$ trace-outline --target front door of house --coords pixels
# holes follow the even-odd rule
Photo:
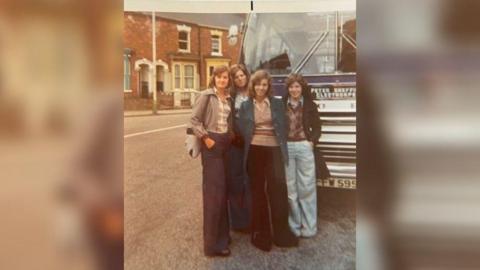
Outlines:
[[[140,72],[140,79],[139,81],[140,85],[139,90],[140,88],[140,96],[143,98],[148,98],[149,96],[149,75],[150,77],[149,69],[148,65],[141,65]]]
[[[164,70],[163,66],[157,66],[156,75],[157,79],[156,80],[156,86],[157,92],[164,92]]]

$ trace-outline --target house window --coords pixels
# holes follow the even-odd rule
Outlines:
[[[184,25],[177,25],[178,35],[178,44],[179,52],[190,52],[190,37],[191,27]]]
[[[184,87],[187,88],[191,89],[194,88],[194,66],[192,65],[185,65],[184,68],[184,83],[185,81]]]
[[[188,33],[184,31],[180,31],[182,32],[179,32],[179,49],[184,51],[188,51],[189,43],[188,37]]]
[[[211,32],[211,45],[212,43],[211,51],[211,55],[214,56],[222,56],[222,37],[223,31],[213,30]]]
[[[131,92],[131,80],[130,82],[131,74],[131,70],[130,55],[126,53],[124,55],[124,92]]]
[[[198,76],[196,75],[196,71],[197,67],[196,64],[189,62],[175,62],[174,65],[174,88],[177,89],[195,89],[196,85],[196,81],[198,80]]]
[[[180,88],[181,77],[180,70],[180,65],[178,64],[176,64],[174,69],[175,73],[174,72],[175,80],[175,88]]]
[[[215,35],[213,36],[212,37],[212,54],[219,54],[220,52],[220,37],[216,35]]]

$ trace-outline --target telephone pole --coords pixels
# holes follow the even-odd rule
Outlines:
[[[152,77],[153,77],[152,81],[153,99],[153,103],[152,110],[153,114],[157,114],[157,88],[156,59],[156,19],[155,12],[152,12],[152,64]]]

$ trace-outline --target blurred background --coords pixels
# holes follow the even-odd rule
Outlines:
[[[77,1],[29,0],[0,2],[0,178],[3,184],[0,193],[1,238],[0,269],[123,269],[123,228],[122,53],[123,1]],[[480,124],[478,120],[480,93],[477,89],[480,67],[480,22],[477,17],[480,2],[473,0],[378,1],[364,0],[357,3],[358,43],[358,172],[357,269],[480,269],[480,253]]]
[[[358,58],[358,175],[359,179],[357,237],[357,269],[480,269],[480,166],[480,123],[477,119],[480,109],[477,103],[480,97],[478,89],[480,65],[480,22],[476,14],[480,7],[480,2],[467,0],[417,1],[366,1],[357,2],[358,34],[359,53]]]
[[[123,1],[77,1],[27,0],[23,1],[0,1],[0,177],[2,184],[0,195],[0,237],[2,241],[0,248],[0,269],[123,269],[123,129],[121,85],[122,81],[122,34]]]

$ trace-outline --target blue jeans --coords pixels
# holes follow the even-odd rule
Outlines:
[[[317,231],[317,203],[316,186],[315,161],[312,144],[308,140],[291,142],[290,140],[287,144],[289,157],[289,161],[286,167],[286,174],[288,193],[288,197],[290,209],[289,218],[289,224],[292,231],[296,236],[310,237],[315,235]]]

